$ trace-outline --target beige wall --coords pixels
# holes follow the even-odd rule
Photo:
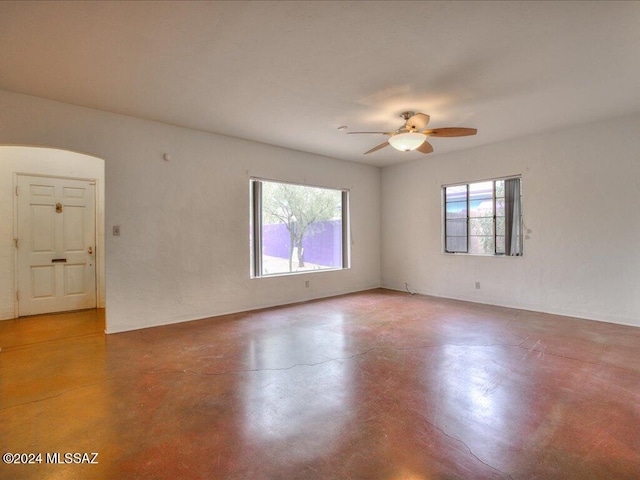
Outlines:
[[[201,132],[7,92],[0,90],[0,144],[43,145],[87,153],[105,160],[106,298],[108,332],[115,332],[300,301],[380,286],[380,171],[376,168],[238,139]],[[352,268],[348,270],[312,273],[286,277],[249,279],[249,180],[251,176],[351,189]],[[3,233],[0,239],[0,256],[11,250],[12,236]],[[121,237],[111,236],[112,225],[121,225]],[[8,269],[10,263],[0,257],[0,268]],[[162,160],[165,153],[171,154],[171,162]],[[10,193],[2,192],[9,199]]]

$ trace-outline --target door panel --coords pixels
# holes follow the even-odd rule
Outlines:
[[[43,266],[32,266],[30,270],[32,290],[32,295],[34,299],[51,298],[55,297],[55,270],[53,265],[49,266],[45,265]]]
[[[32,253],[54,253],[54,247],[55,231],[54,224],[54,219],[53,215],[54,209],[52,205],[32,205],[30,206],[32,218],[30,223],[32,230]]]
[[[95,191],[92,182],[77,180],[26,176],[20,175],[18,179],[18,262],[19,316],[96,307],[95,276]]]
[[[84,271],[85,267],[83,264],[73,265],[63,264],[64,278],[64,295],[77,295],[84,294],[85,290],[84,283]]]
[[[68,206],[64,209],[63,224],[63,250],[68,253],[71,252],[76,253],[84,251],[84,235],[83,235],[86,212],[84,207],[72,206]]]

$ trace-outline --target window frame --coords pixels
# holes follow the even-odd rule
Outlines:
[[[522,181],[522,175],[511,175],[503,177],[497,177],[481,180],[454,183],[442,185],[441,189],[442,241],[442,253],[449,255],[460,255],[483,256],[492,257],[496,256],[503,257],[523,257],[523,252],[524,226],[522,204],[523,204]],[[498,235],[497,222],[497,218],[502,216],[497,216],[497,201],[496,182],[509,180],[517,178],[520,182],[519,208],[520,212],[518,221],[519,229],[519,253],[508,255],[504,252],[498,252],[498,237],[502,237],[505,235]],[[493,253],[481,253],[469,252],[470,238],[475,235],[470,235],[470,219],[479,217],[470,217],[470,186],[476,184],[486,183],[492,181],[492,193],[493,213],[492,217],[493,237]],[[447,239],[452,237],[447,235],[447,204],[452,202],[447,202],[446,189],[453,187],[466,187],[466,251],[451,251],[447,250]]]
[[[250,278],[267,278],[325,272],[334,272],[351,268],[350,213],[350,190],[345,188],[331,187],[257,177],[250,177],[250,274]],[[263,257],[262,252],[263,240],[262,229],[263,225],[262,188],[265,182],[321,189],[341,192],[341,266],[290,272],[263,273]]]

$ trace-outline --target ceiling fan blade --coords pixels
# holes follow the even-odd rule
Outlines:
[[[415,150],[417,151],[426,154],[433,152],[433,148],[431,144],[427,141],[425,141]]]
[[[371,153],[372,153],[385,147],[389,145],[389,143],[390,142],[386,141],[385,142],[375,147],[364,153],[365,155]]]
[[[406,122],[405,127],[409,130],[419,130],[424,128],[428,123],[430,119],[429,115],[422,113],[417,113],[409,118]]]
[[[443,137],[457,137],[475,135],[478,129],[471,128],[447,127],[447,128],[432,129],[423,131],[422,133],[428,136]]]
[[[347,132],[347,134],[378,134],[387,135],[391,135],[394,133],[392,132]]]

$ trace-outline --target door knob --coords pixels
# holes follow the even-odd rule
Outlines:
[[[88,254],[91,254],[89,255],[93,254],[93,248],[91,245],[88,249]]]

